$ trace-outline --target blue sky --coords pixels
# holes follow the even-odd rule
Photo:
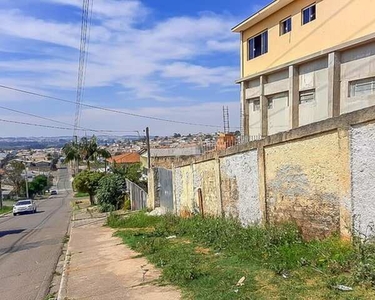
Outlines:
[[[121,111],[189,122],[222,125],[222,105],[230,106],[231,126],[239,126],[239,87],[233,83],[239,77],[239,36],[229,31],[232,27],[269,2],[265,0],[246,1],[242,0],[214,0],[192,1],[152,0],[94,0],[93,17],[85,91],[83,102],[117,109]],[[53,96],[74,100],[77,78],[82,0],[0,0],[0,84],[16,87]],[[216,131],[214,128],[165,123],[83,108],[80,126],[95,129],[128,130],[141,130],[149,125],[153,135],[167,135],[176,132],[187,133]],[[72,124],[74,120],[74,105],[38,98],[0,89],[0,105],[44,116]],[[70,135],[69,131],[28,127],[0,122],[0,136],[37,136]],[[0,109],[0,119],[5,119],[51,125],[55,124]]]

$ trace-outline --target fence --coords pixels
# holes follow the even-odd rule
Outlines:
[[[141,210],[145,208],[146,208],[148,194],[140,187],[136,184],[130,181],[131,180],[126,180],[127,191],[129,194],[131,205],[131,210],[135,211],[136,210]]]
[[[160,207],[163,207],[171,211],[173,211],[173,190],[172,171],[170,170],[165,169],[161,168],[156,168],[155,171],[156,171],[157,187],[157,195],[160,205]]]

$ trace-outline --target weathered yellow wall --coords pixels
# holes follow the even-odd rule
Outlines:
[[[243,42],[242,47],[243,59],[243,72],[242,77],[248,76],[306,56],[341,44],[364,36],[375,32],[375,0],[323,0],[317,1],[317,15],[316,20],[302,26],[301,17],[301,10],[315,1],[311,0],[296,0],[269,17],[243,32]],[[269,49],[268,53],[248,61],[248,44],[246,40],[269,28]],[[279,22],[292,15],[292,32],[279,36]]]
[[[308,238],[317,237],[324,237],[334,232],[341,232],[345,234],[345,224],[350,227],[350,209],[347,205],[350,198],[350,181],[348,139],[347,134],[335,132],[327,133],[265,148],[266,197],[267,214],[270,223],[295,222],[302,230],[304,236]]]
[[[216,160],[212,160],[204,162],[194,165],[194,185],[195,199],[196,203],[199,203],[198,193],[198,189],[202,188],[203,204],[204,215],[209,215],[220,216],[221,214],[220,186],[218,174],[218,162]]]
[[[174,205],[176,213],[181,216],[188,216],[192,214],[195,210],[197,206],[194,199],[193,180],[193,169],[192,165],[182,167],[178,168],[177,167],[174,171],[173,179],[174,183]]]

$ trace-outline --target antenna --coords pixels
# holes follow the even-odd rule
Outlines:
[[[229,110],[228,106],[223,106],[223,117],[224,129],[224,133],[228,133],[230,132],[229,115]]]

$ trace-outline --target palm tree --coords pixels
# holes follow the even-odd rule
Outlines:
[[[104,159],[105,167],[105,173],[107,173],[107,159],[111,158],[111,155],[109,151],[103,148],[99,148],[97,151],[97,156],[102,158]]]
[[[111,154],[105,149],[99,148],[96,137],[92,136],[89,140],[87,137],[82,137],[79,143],[72,142],[68,143],[63,147],[63,151],[66,157],[64,162],[77,161],[82,160],[86,162],[88,171],[91,167],[90,162],[95,161],[100,157],[106,159],[111,157]]]
[[[66,144],[65,144],[62,150],[65,156],[65,158],[64,163],[75,162],[78,164],[81,159],[80,148],[80,147],[79,143],[74,142],[70,142]]]

